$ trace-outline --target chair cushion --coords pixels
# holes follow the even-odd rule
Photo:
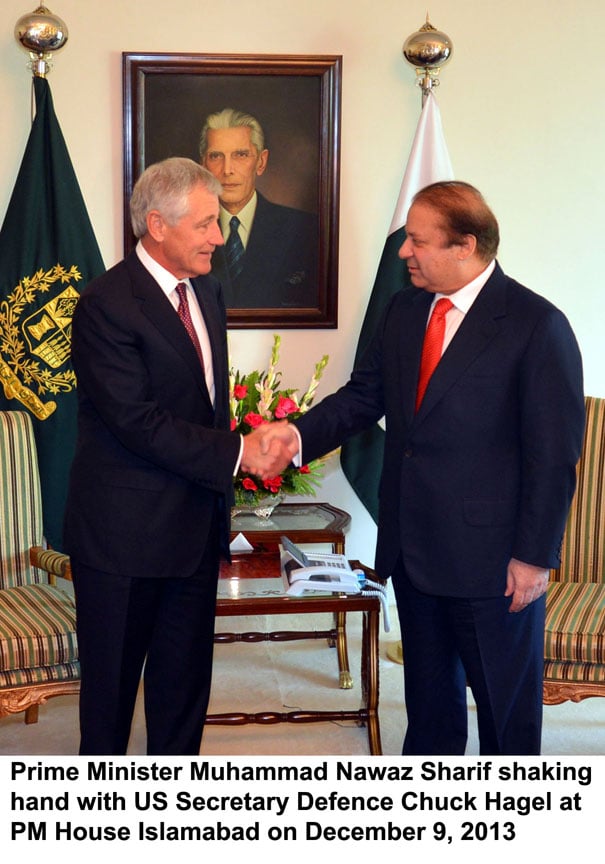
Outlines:
[[[550,660],[546,660],[544,667],[544,680],[547,682],[562,682],[590,684],[597,684],[603,687],[604,692],[600,695],[605,695],[605,665],[600,664],[582,663],[567,663],[559,661]]]
[[[545,657],[548,661],[559,661],[563,663],[598,664],[605,666],[605,584],[581,583],[550,583],[548,587],[546,608]]]
[[[6,672],[0,672],[0,689],[4,688],[26,686],[33,686],[53,682],[78,681],[80,677],[80,662],[73,662],[56,666],[38,667],[30,669],[24,669],[10,670]]]
[[[39,584],[0,590],[0,672],[59,666],[77,662],[78,658],[75,607],[73,600],[66,592],[53,586]]]
[[[29,565],[29,547],[42,544],[42,509],[37,457],[32,421],[25,411],[0,411],[0,589],[6,589],[41,581],[41,573]]]

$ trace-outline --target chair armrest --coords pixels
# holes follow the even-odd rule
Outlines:
[[[45,549],[41,547],[32,547],[30,550],[30,563],[34,566],[39,568],[50,574],[72,581],[72,576],[69,556],[51,549]]]

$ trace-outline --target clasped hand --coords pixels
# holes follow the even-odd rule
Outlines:
[[[293,427],[286,421],[263,424],[244,437],[244,446],[241,464],[241,469],[263,480],[272,478],[282,473],[295,457],[299,451],[299,439]]]

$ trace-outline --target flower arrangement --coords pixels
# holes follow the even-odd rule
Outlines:
[[[328,355],[324,355],[315,366],[314,372],[306,392],[297,400],[295,389],[281,389],[281,374],[277,369],[281,339],[279,335],[275,334],[268,371],[254,371],[246,374],[230,369],[230,403],[231,429],[245,435],[258,426],[272,421],[286,418],[297,419],[311,407],[319,381],[328,362]],[[255,507],[264,499],[273,498],[277,504],[284,495],[314,495],[322,475],[323,458],[299,467],[288,466],[279,476],[263,480],[240,469],[234,480],[235,505]]]

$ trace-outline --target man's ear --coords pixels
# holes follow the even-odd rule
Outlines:
[[[154,241],[159,242],[163,241],[165,223],[163,218],[159,211],[155,210],[152,210],[147,213],[146,220],[148,234],[152,237]]]
[[[474,255],[477,248],[477,239],[475,235],[470,234],[466,234],[458,245],[460,252],[459,254],[460,260],[466,260]]]
[[[263,174],[267,166],[268,161],[269,153],[268,149],[263,149],[259,155],[257,163],[256,171],[257,177]]]

